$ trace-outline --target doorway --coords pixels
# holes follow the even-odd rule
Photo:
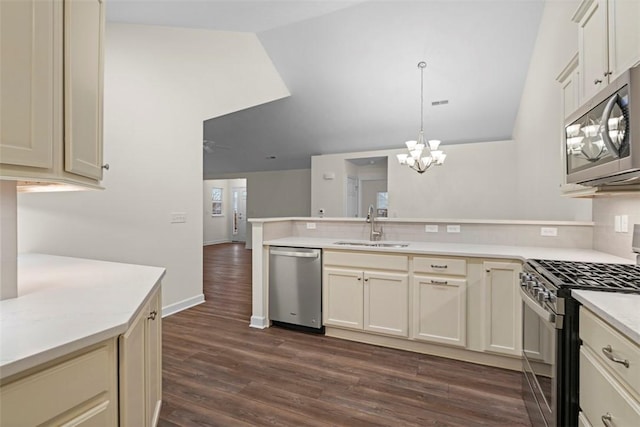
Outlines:
[[[233,242],[246,242],[246,204],[247,194],[246,187],[232,187],[232,227],[231,234]]]

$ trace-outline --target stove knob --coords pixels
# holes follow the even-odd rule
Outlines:
[[[543,302],[549,301],[550,297],[550,296],[549,292],[545,290],[541,290],[536,296],[538,301],[542,303]]]

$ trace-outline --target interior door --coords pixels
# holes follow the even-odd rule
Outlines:
[[[233,210],[232,215],[232,241],[239,242],[246,242],[246,200],[247,196],[246,187],[234,187],[232,190],[232,206]]]

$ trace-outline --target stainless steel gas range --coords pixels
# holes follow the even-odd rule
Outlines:
[[[571,297],[571,289],[578,289],[634,293],[640,293],[640,266],[636,265],[537,260],[527,260],[520,276],[520,290],[523,307],[523,395],[533,427],[544,426],[577,426],[579,407],[579,320],[578,313],[579,303]]]

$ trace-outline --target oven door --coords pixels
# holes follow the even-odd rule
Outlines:
[[[557,406],[556,392],[557,388],[556,343],[557,333],[556,324],[559,316],[541,305],[521,289],[523,321],[523,396],[531,422],[534,427],[543,426],[556,426]]]

